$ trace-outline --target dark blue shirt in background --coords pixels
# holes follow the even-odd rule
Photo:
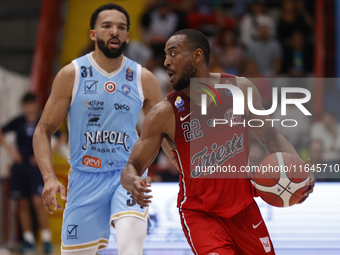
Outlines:
[[[23,163],[25,164],[29,164],[29,160],[30,156],[34,155],[33,147],[32,142],[34,132],[38,122],[40,118],[37,119],[36,123],[27,123],[25,116],[22,116],[15,118],[2,128],[2,132],[4,133],[12,131],[15,132],[16,136],[16,144],[19,151],[23,158]],[[61,135],[58,131],[54,134],[58,137]]]

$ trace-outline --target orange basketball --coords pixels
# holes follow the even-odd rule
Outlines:
[[[299,202],[304,197],[303,194],[309,187],[305,185],[309,180],[309,174],[307,170],[304,166],[304,162],[296,156],[285,152],[277,152],[279,153],[270,154],[262,160],[257,169],[250,174],[253,183],[256,189],[256,193],[266,202],[271,205],[278,207],[285,207],[293,205]]]

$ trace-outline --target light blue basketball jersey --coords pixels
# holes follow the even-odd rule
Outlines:
[[[124,56],[120,67],[114,73],[108,73],[101,68],[95,61],[90,53],[72,61],[76,71],[71,103],[68,114],[69,141],[70,155],[70,165],[76,169],[89,172],[100,172],[116,170],[121,170],[127,162],[130,153],[138,137],[135,127],[137,123],[137,118],[144,101],[141,79],[141,66]]]

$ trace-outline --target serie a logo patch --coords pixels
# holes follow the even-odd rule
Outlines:
[[[106,82],[104,86],[106,91],[111,94],[111,93],[115,92],[116,88],[116,84],[113,82]]]

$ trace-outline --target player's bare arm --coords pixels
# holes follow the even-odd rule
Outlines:
[[[255,115],[249,111],[247,101],[247,88],[251,86],[253,93],[253,104],[254,108],[260,110],[264,110],[262,103],[262,99],[260,94],[258,90],[254,84],[249,80],[243,77],[237,78],[237,83],[239,87],[243,92],[245,96],[245,110],[248,115],[248,119],[261,119],[264,124],[262,127],[250,127],[250,130],[261,144],[267,149],[269,153],[283,152],[287,152],[295,155],[300,157],[298,153],[287,139],[279,133],[275,127],[273,127],[272,121],[265,121],[271,119],[269,115],[259,116],[261,115]],[[310,172],[310,180],[307,185],[309,185],[309,189],[306,191],[304,199],[301,202],[305,200],[309,194],[313,192],[314,185],[316,180],[312,172]],[[310,160],[308,158],[305,162],[305,164],[309,164]]]
[[[150,71],[145,68],[142,68],[141,77],[142,84],[144,97],[143,112],[146,117],[147,113],[151,110],[151,108],[161,101],[161,91],[159,83],[156,78]]]
[[[70,105],[74,80],[75,72],[73,64],[69,64],[60,70],[53,82],[51,94],[45,106],[43,113],[37,126],[33,138],[33,146],[36,159],[45,183],[42,196],[45,207],[48,212],[53,213],[49,206],[53,206],[54,210],[63,208],[57,203],[56,193],[60,193],[62,199],[65,200],[65,187],[58,181],[53,168],[52,161],[51,137],[53,133],[55,133],[62,123],[66,115]]]
[[[144,121],[142,128],[141,136],[136,143],[133,148],[128,161],[121,175],[121,183],[124,188],[131,193],[134,200],[141,206],[149,206],[151,196],[143,194],[152,191],[147,187],[150,187],[151,181],[151,177],[142,178],[140,177],[150,165],[156,157],[163,140],[163,138],[174,140],[175,126],[175,120],[172,108],[167,99],[164,100],[151,109]]]

